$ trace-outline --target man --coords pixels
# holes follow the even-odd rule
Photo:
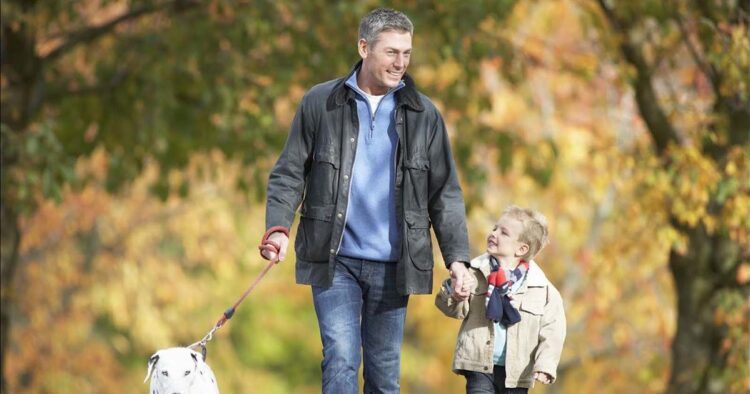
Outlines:
[[[358,50],[362,59],[346,77],[319,84],[306,93],[298,109],[285,147],[270,175],[267,194],[266,231],[261,244],[261,253],[265,258],[283,260],[288,246],[288,230],[301,203],[301,217],[295,241],[297,283],[311,285],[323,346],[323,392],[357,393],[360,358],[364,355],[364,392],[394,393],[399,391],[400,352],[408,295],[431,293],[433,259],[429,227],[432,226],[459,297],[468,297],[469,291],[464,285],[469,257],[464,203],[442,117],[431,101],[417,90],[406,72],[412,50],[413,24],[403,13],[388,9],[377,9],[365,16],[360,23]]]

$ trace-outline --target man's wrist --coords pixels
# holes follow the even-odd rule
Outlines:
[[[461,261],[455,261],[451,263],[450,263],[448,267],[449,270],[453,269],[453,265],[458,263],[462,265],[466,268],[468,269],[470,267],[469,263]]]

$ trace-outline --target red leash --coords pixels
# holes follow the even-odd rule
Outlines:
[[[220,318],[206,336],[199,341],[186,347],[191,348],[200,345],[204,360],[206,359],[206,345],[208,341],[212,340],[213,334],[225,324],[228,320],[232,318],[236,310],[248,295],[257,285],[263,278],[273,265],[279,262],[278,255],[280,251],[280,245],[267,239],[273,232],[283,232],[288,238],[288,229],[281,226],[275,226],[268,229],[263,236],[261,243],[258,247],[262,257],[265,258],[261,252],[266,251],[276,253],[276,258],[270,261],[253,282],[245,291],[242,295],[230,308],[226,309]]]

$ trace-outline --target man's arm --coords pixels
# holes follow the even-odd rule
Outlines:
[[[309,125],[313,124],[309,118],[309,111],[306,107],[307,99],[304,97],[296,112],[286,144],[279,158],[270,173],[267,190],[266,217],[266,229],[276,226],[280,226],[289,229],[294,219],[294,215],[302,200],[305,186],[305,179],[310,167],[313,145],[313,136]],[[284,259],[289,242],[288,236],[283,232],[274,232],[268,236],[268,240],[279,246],[278,256],[274,251],[264,250],[260,253],[266,258],[273,261],[277,256],[279,261]]]
[[[455,163],[452,156],[449,140],[442,117],[437,113],[437,118],[432,133],[432,137],[428,147],[430,165],[428,191],[428,208],[431,222],[446,265],[453,277],[454,295],[457,299],[464,299],[468,297],[471,291],[465,282],[469,274],[466,264],[470,260],[463,194],[458,179]]]

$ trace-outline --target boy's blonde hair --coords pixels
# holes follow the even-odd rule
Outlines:
[[[519,241],[529,245],[529,250],[522,258],[525,260],[529,260],[536,256],[549,242],[548,235],[548,223],[546,217],[538,211],[523,208],[513,205],[511,205],[504,210],[502,215],[518,220],[522,223],[522,230],[518,237]]]

